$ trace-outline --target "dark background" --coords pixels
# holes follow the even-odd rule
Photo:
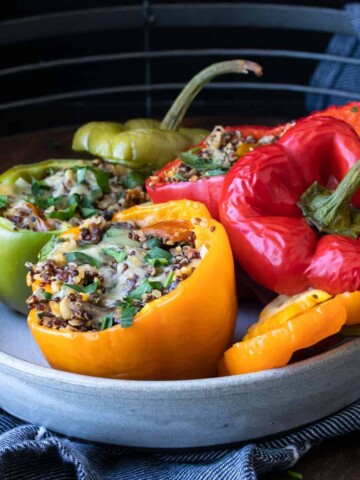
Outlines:
[[[230,48],[265,48],[299,50],[314,52],[324,52],[331,34],[303,31],[245,28],[189,28],[185,25],[179,29],[150,28],[147,34],[140,29],[59,36],[14,44],[0,45],[0,69],[9,68],[19,65],[50,61],[59,58],[68,58],[131,51],[142,51],[146,43],[150,50]],[[173,58],[165,60],[152,60],[150,67],[141,60],[74,65],[0,76],[0,104],[47,95],[97,88],[146,83],[151,68],[151,83],[184,82],[200,69],[213,61],[219,61],[221,57],[197,57],[193,58]],[[153,92],[150,102],[145,93],[118,94],[49,103],[36,106],[0,109],[0,134],[5,135],[40,128],[77,124],[90,119],[111,119],[116,120],[149,114],[161,118],[175,96],[176,91]],[[217,115],[230,114],[256,118],[265,116],[290,118],[305,114],[303,106],[304,94],[284,92],[233,91],[207,90],[201,94],[188,113],[192,116]],[[2,18],[5,22],[29,16],[50,14],[65,11],[128,5],[142,5],[142,1],[88,0],[59,0],[51,2],[43,0],[18,0],[2,5]],[[316,65],[314,61],[264,58],[253,58],[263,65],[265,74],[263,81],[307,85]],[[275,2],[251,2],[302,5],[342,8],[345,2],[336,0],[318,2],[310,1],[289,2],[279,0]],[[152,3],[180,3],[169,0],[158,1]],[[226,3],[244,3],[230,0]],[[185,0],[181,3],[195,3]],[[228,76],[225,81],[232,81]]]

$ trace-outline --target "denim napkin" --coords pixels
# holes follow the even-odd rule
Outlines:
[[[314,87],[321,87],[331,89],[335,89],[350,92],[360,93],[360,65],[352,65],[335,62],[324,61],[319,63],[310,81],[310,85]],[[329,43],[326,53],[329,54],[360,59],[360,3],[346,4],[345,8],[356,35],[344,35],[338,34],[334,35]],[[306,98],[306,107],[308,111],[321,110],[332,104],[343,104],[354,99],[349,92],[349,99],[334,96],[314,94],[308,94]]]
[[[149,453],[133,449],[83,442],[73,439],[67,439],[38,426],[26,424],[0,410],[0,480],[121,480],[256,480],[260,474],[276,470],[286,470],[292,467],[308,450],[326,440],[360,430],[360,401],[334,415],[295,432],[266,441],[254,442],[238,448],[210,449],[203,451],[180,451],[176,453]]]

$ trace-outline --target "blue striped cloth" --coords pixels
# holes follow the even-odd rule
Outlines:
[[[360,93],[360,66],[354,65],[348,65],[341,63],[325,61],[319,63],[310,81],[310,86],[341,90],[347,92],[351,92]],[[345,10],[348,14],[350,20],[356,34],[356,36],[338,34],[333,36],[328,46],[326,53],[338,56],[356,58],[360,59],[360,3],[352,3],[345,6]],[[312,94],[308,94],[306,100],[306,107],[308,111],[321,110],[330,105],[337,104],[343,104],[353,99],[350,93],[348,99],[335,96]]]
[[[260,474],[276,470],[288,470],[310,449],[326,440],[360,430],[360,401],[334,415],[295,432],[266,441],[254,442],[238,448],[214,449],[199,452],[183,451],[176,453],[145,453],[133,449],[89,443],[62,437],[51,432],[42,427],[26,424],[0,411],[0,480],[118,480],[232,480],[256,480]]]

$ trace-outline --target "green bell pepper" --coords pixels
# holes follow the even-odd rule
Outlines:
[[[79,128],[73,137],[73,150],[78,151],[86,151],[107,161],[121,164],[135,170],[155,171],[175,158],[177,153],[199,143],[209,133],[205,130],[197,129],[179,128],[187,110],[191,103],[207,82],[220,75],[230,73],[246,73],[251,70],[259,77],[262,73],[262,69],[257,63],[241,60],[234,60],[214,64],[206,68],[193,77],[180,93],[161,123],[151,119],[134,119],[122,124],[111,122],[90,122]]]
[[[26,271],[25,262],[36,262],[38,254],[42,247],[46,243],[55,235],[59,233],[58,231],[44,232],[39,232],[23,230],[14,231],[12,222],[0,217],[0,240],[1,244],[0,255],[1,270],[0,283],[0,301],[13,309],[23,313],[27,313],[26,298],[31,294],[31,290],[26,284]]]
[[[0,217],[0,263],[1,267],[0,284],[0,301],[14,309],[23,313],[27,313],[26,298],[31,294],[31,290],[26,286],[26,276],[27,270],[25,266],[26,262],[36,262],[38,254],[43,246],[55,235],[59,234],[60,230],[46,231],[16,230],[13,223],[8,219]],[[91,160],[60,160],[50,160],[28,165],[19,165],[12,168],[0,175],[0,195],[8,195],[14,192],[14,184],[20,177],[29,182],[33,179],[39,180],[48,169],[53,168],[57,169],[61,168],[86,167],[92,164]]]

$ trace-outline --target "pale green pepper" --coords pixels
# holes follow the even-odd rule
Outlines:
[[[153,171],[157,170],[175,158],[177,153],[199,143],[209,133],[205,130],[197,129],[179,128],[182,122],[186,112],[191,103],[207,82],[220,75],[230,73],[239,73],[244,74],[251,70],[259,77],[262,73],[262,69],[257,63],[241,60],[234,60],[214,64],[206,68],[193,77],[178,96],[161,123],[151,119],[134,119],[122,124],[111,122],[90,122],[79,128],[75,134],[73,141],[73,149],[77,151],[86,151],[107,161],[121,164],[135,170]]]
[[[26,298],[32,293],[26,284],[26,262],[37,263],[38,255],[44,245],[53,237],[58,235],[65,229],[69,228],[67,221],[75,212],[83,218],[87,218],[97,212],[88,204],[72,204],[67,210],[56,210],[54,218],[59,219],[60,228],[56,230],[43,219],[38,209],[45,208],[32,203],[32,199],[26,200],[26,196],[23,197],[18,181],[25,182],[32,185],[43,178],[46,172],[52,170],[56,171],[69,169],[74,170],[85,170],[98,171],[91,160],[61,160],[55,159],[28,165],[19,165],[12,168],[0,175],[0,209],[6,209],[8,198],[12,196],[24,198],[27,206],[33,213],[37,226],[37,230],[18,228],[15,222],[0,215],[0,264],[1,268],[0,283],[0,301],[14,309],[23,313],[27,312]],[[119,165],[115,167],[117,174],[125,189],[131,189],[138,185],[139,174],[132,174],[125,168]],[[101,176],[97,176],[99,195],[105,194],[109,186],[101,182]]]

